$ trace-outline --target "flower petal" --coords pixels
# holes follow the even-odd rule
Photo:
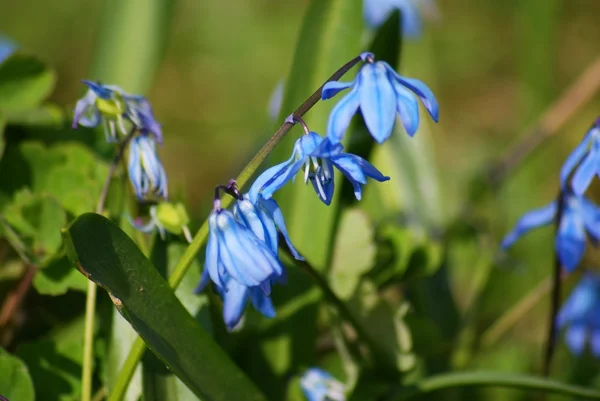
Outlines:
[[[107,100],[112,98],[114,93],[114,91],[107,86],[103,85],[87,80],[82,80],[82,82],[90,88],[95,94],[97,96],[103,99]]]
[[[592,352],[595,357],[600,358],[600,330],[596,327],[595,327],[590,336],[590,347]]]
[[[560,178],[561,188],[566,188],[568,178],[574,168],[578,165],[582,158],[586,155],[590,141],[592,137],[593,129],[586,134],[581,142],[568,157],[563,164],[561,168],[560,174]]]
[[[210,278],[219,288],[223,288],[222,272],[219,268],[219,236],[216,234],[219,229],[216,221],[217,217],[217,213],[212,213],[209,217],[209,236],[207,244],[205,259],[204,271],[207,271]]]
[[[416,132],[419,126],[419,108],[418,101],[412,93],[396,81],[392,81],[397,97],[396,99],[397,103],[396,105],[398,114],[407,134],[412,137]]]
[[[352,90],[341,99],[332,110],[328,119],[327,136],[333,144],[339,143],[343,137],[345,131],[348,127],[352,118],[357,111],[360,103],[358,85],[355,85]]]
[[[568,272],[572,272],[577,266],[583,257],[586,243],[585,228],[582,217],[576,209],[572,209],[570,205],[566,205],[563,212],[555,241],[555,247],[562,265]]]
[[[378,143],[382,143],[391,135],[395,121],[396,115],[396,94],[388,77],[385,62],[374,62],[376,63],[364,65],[359,72],[357,79],[360,79],[358,86],[360,102],[360,106],[366,126],[373,137]]]
[[[248,287],[241,285],[231,278],[227,284],[226,292],[223,295],[224,301],[223,312],[224,320],[228,330],[232,330],[239,322],[243,314],[247,300],[249,295],[249,291]]]
[[[567,329],[565,337],[565,341],[572,352],[577,355],[580,355],[584,349],[585,345],[586,335],[586,330],[584,326],[578,325],[574,325]]]
[[[331,98],[337,94],[341,91],[349,88],[353,86],[355,82],[350,82],[328,81],[323,87],[321,97],[322,100],[326,100]]]
[[[255,309],[268,318],[272,318],[276,316],[276,312],[271,300],[269,296],[267,295],[261,290],[257,288],[250,288],[250,298],[253,305]]]
[[[268,200],[260,198],[259,203],[260,207],[266,209],[267,214],[271,217],[284,238],[290,251],[296,260],[305,260],[298,252],[292,243],[287,230],[284,219],[283,214],[279,206],[274,199],[268,199]]]
[[[597,171],[598,157],[599,156],[597,146],[593,145],[587,154],[583,159],[573,175],[571,185],[574,193],[579,196],[583,195],[589,186]]]
[[[581,212],[586,229],[588,233],[594,240],[599,241],[600,239],[600,208],[586,198],[584,196],[579,199],[581,207]]]
[[[72,125],[72,129],[76,129],[78,124],[81,124],[83,126],[91,128],[98,126],[100,123],[100,114],[98,110],[93,108],[96,96],[92,90],[88,90],[83,98],[79,99],[76,104],[74,111],[74,117]],[[89,114],[87,118],[85,114]]]
[[[390,66],[386,63],[387,70],[391,79],[394,78],[402,85],[414,92],[420,99],[434,121],[438,123],[439,117],[439,106],[436,97],[428,86],[419,80],[410,78],[404,77],[399,74]]]
[[[553,221],[557,211],[557,206],[555,201],[539,209],[536,209],[524,215],[510,233],[506,235],[502,242],[501,248],[506,249],[513,245],[520,237],[532,229],[538,227],[549,224]]]

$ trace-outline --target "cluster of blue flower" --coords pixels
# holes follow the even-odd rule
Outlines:
[[[558,224],[555,239],[555,250],[560,263],[567,273],[573,272],[580,264],[584,255],[588,239],[595,245],[600,241],[600,208],[584,196],[595,175],[600,177],[600,120],[598,120],[587,133],[584,138],[563,164],[560,174],[561,191],[559,198],[548,205],[525,214],[510,233],[503,239],[502,246],[505,250],[513,245],[520,237],[532,229],[553,223]],[[600,277],[588,271],[583,277],[564,305],[557,317],[556,324],[559,329],[566,328],[566,343],[575,354],[580,354],[589,338],[593,354],[600,357]]]
[[[356,198],[360,200],[362,195],[362,185],[366,185],[368,177],[380,182],[390,180],[363,158],[343,151],[344,147],[340,142],[353,116],[359,108],[369,132],[377,142],[381,143],[391,135],[397,115],[410,136],[416,132],[419,122],[419,107],[415,96],[419,98],[434,120],[438,120],[438,104],[431,90],[420,81],[399,76],[386,62],[376,61],[372,53],[364,53],[360,56],[364,63],[360,69],[355,80],[351,83],[329,82],[323,88],[322,99],[329,99],[345,88],[353,88],[333,109],[329,119],[327,136],[323,137],[309,129],[302,119],[293,115],[287,118],[286,123],[301,123],[305,134],[295,142],[291,158],[264,171],[254,182],[247,194],[241,194],[233,181],[216,189],[213,211],[209,218],[209,235],[204,272],[198,290],[203,289],[210,279],[215,285],[224,300],[224,319],[229,329],[234,328],[242,317],[246,303],[250,299],[255,308],[266,316],[274,316],[275,311],[269,297],[272,284],[283,280],[285,276],[283,268],[277,257],[278,247],[277,229],[281,233],[294,257],[303,260],[289,239],[281,211],[272,196],[304,168],[304,182],[310,181],[319,199],[328,206],[331,202],[334,190],[334,168],[338,169],[352,184]],[[232,212],[222,209],[220,199],[221,191],[234,197],[237,201]]]

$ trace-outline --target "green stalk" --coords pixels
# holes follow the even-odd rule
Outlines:
[[[178,287],[198,253],[207,240],[208,232],[208,220],[205,220],[176,266],[173,273],[169,278],[169,285],[174,289]],[[236,179],[240,191],[276,146],[292,128],[294,124],[286,121],[265,144],[245,167]],[[131,350],[116,381],[108,401],[120,401],[126,391],[134,371],[144,352],[145,344],[139,336],[133,345]],[[361,60],[359,55],[348,62],[339,69],[300,106],[292,114],[297,117],[303,117],[320,99],[323,86],[328,82],[338,80]],[[231,196],[222,199],[222,207],[227,208],[233,200]]]
[[[82,364],[82,388],[81,401],[91,401],[92,393],[93,359],[94,322],[95,316],[95,307],[97,295],[97,286],[94,282],[90,280],[87,285],[86,306],[85,311],[84,334],[83,359]]]
[[[539,377],[520,375],[515,375],[493,372],[456,372],[436,375],[430,377],[419,381],[409,386],[401,386],[389,396],[383,400],[388,401],[402,401],[410,399],[440,390],[459,387],[507,387],[525,390],[532,390],[549,393],[554,393],[574,397],[600,400],[600,392],[597,390],[566,384],[551,380]]]

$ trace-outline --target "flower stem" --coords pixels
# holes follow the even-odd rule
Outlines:
[[[244,186],[279,142],[280,142],[295,124],[286,121],[272,136],[244,168],[235,180],[240,190]],[[205,220],[175,267],[173,273],[168,280],[171,288],[177,288],[208,237],[208,220]],[[143,340],[138,336],[116,381],[113,391],[109,397],[109,401],[120,401],[126,390],[136,367],[145,349]],[[338,80],[352,68],[362,60],[359,55],[345,64],[339,69],[300,106],[291,115],[302,118],[320,99],[323,87],[327,82]],[[229,206],[234,199],[230,197],[224,197],[221,203],[221,207],[225,208]]]
[[[94,320],[95,316],[95,307],[97,295],[97,285],[89,279],[87,287],[84,332],[84,339],[82,363],[82,390],[81,401],[91,401],[92,393],[93,363]],[[120,145],[111,164],[96,207],[96,213],[100,214],[103,212],[110,185],[119,163],[129,142],[137,131],[134,126]]]
[[[490,372],[455,372],[439,374],[429,377],[407,386],[399,386],[391,395],[384,399],[386,401],[402,401],[410,399],[439,390],[460,387],[509,387],[527,390],[535,390],[544,392],[561,394],[573,397],[600,400],[600,392],[594,389],[565,384],[544,378],[522,375],[514,375],[502,373]]]

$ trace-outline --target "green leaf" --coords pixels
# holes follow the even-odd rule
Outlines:
[[[16,232],[24,242],[34,262],[39,266],[45,265],[59,251],[62,241],[59,230],[66,224],[66,214],[58,202],[50,196],[41,194],[31,194],[27,189],[16,193],[11,204],[4,209],[4,219]]]
[[[53,104],[46,104],[41,106],[29,109],[12,112],[7,115],[8,124],[16,125],[50,127],[61,127],[65,118],[65,114],[62,108]]]
[[[37,272],[33,280],[33,285],[39,294],[45,295],[56,296],[64,294],[69,290],[75,290],[85,292],[87,287],[87,280],[72,267],[69,261],[65,256],[59,259],[51,261],[49,265]]]
[[[309,6],[298,42],[291,72],[287,81],[281,117],[281,121],[304,101],[315,90],[321,86],[337,69],[360,53],[360,47],[362,28],[362,0],[312,0]],[[334,195],[331,206],[326,206],[319,200],[310,184],[306,186],[302,180],[297,180],[295,185],[290,184],[277,195],[286,217],[286,222],[292,239],[299,250],[317,269],[324,271],[329,260],[335,220],[337,216],[339,196]],[[337,100],[325,101],[321,102],[307,114],[306,121],[311,130],[324,135],[329,114]],[[289,158],[295,141],[301,132],[299,128],[291,133],[276,148],[270,161],[278,163]],[[335,180],[339,183],[343,176],[336,172]],[[336,189],[342,188],[338,183]]]
[[[265,398],[210,337],[186,310],[154,267],[144,256],[130,238],[112,222],[100,215],[89,213],[81,216],[63,231],[69,257],[82,273],[108,291],[114,304],[145,341],[149,348],[197,395],[206,400],[264,400]]]
[[[365,214],[359,208],[346,209],[342,214],[337,232],[330,274],[330,284],[335,293],[341,298],[347,300],[351,298],[356,289],[363,274],[369,271],[372,267],[375,259],[376,249],[373,239],[373,229],[369,220]]]
[[[5,130],[7,121],[5,116],[1,113],[0,114],[0,159],[1,159],[4,152],[5,147],[4,130]]]
[[[0,66],[0,110],[7,112],[15,112],[33,108],[40,104],[53,90],[56,79],[55,73],[49,69],[46,65],[36,58],[31,56],[15,53],[5,60]]]
[[[20,359],[5,352],[0,347],[0,394],[9,400],[20,401],[34,401],[35,397],[33,383],[27,368],[25,364]]]

